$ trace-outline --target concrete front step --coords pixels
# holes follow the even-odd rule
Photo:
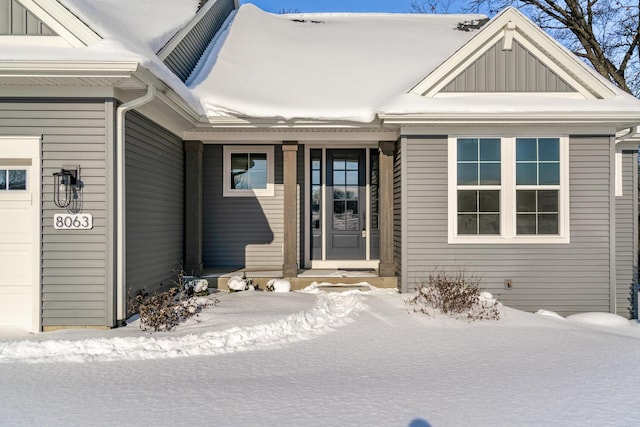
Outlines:
[[[306,274],[301,276],[291,278],[287,278],[291,283],[292,290],[300,290],[305,288],[315,282],[322,285],[323,290],[330,291],[341,291],[349,289],[367,289],[367,285],[361,286],[357,285],[361,283],[367,283],[372,286],[380,288],[398,288],[398,282],[397,277],[380,277],[373,275],[368,276],[360,275],[353,277],[311,276]],[[203,278],[208,280],[210,288],[216,288],[222,291],[228,291],[228,282],[231,277],[236,276],[242,277],[243,273],[262,289],[265,289],[268,281],[272,279],[281,277],[270,274],[255,274],[258,272],[238,272],[241,274],[231,274],[233,273],[203,275]]]

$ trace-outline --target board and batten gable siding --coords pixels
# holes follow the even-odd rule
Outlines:
[[[126,172],[126,227],[127,231],[126,258],[127,291],[129,295],[134,295],[142,290],[149,293],[172,284],[184,258],[184,150],[182,140],[177,136],[136,112],[129,112],[126,116],[125,134]]]
[[[630,317],[634,314],[632,305],[634,285],[637,279],[637,243],[636,239],[638,223],[638,189],[637,185],[638,169],[638,156],[637,151],[624,151],[622,174],[623,179],[622,196],[615,199],[616,210],[616,310],[619,315]]]
[[[576,91],[515,39],[511,50],[502,49],[503,42],[499,41],[447,85],[443,88],[442,92],[574,92]]]
[[[447,137],[409,137],[403,139],[402,156],[406,187],[403,192],[406,209],[401,218],[406,222],[403,247],[406,248],[403,283],[403,292],[410,292],[435,269],[455,272],[461,268],[481,280],[481,286],[507,305],[528,311],[544,308],[564,314],[587,311],[610,311],[610,288],[611,254],[610,250],[611,202],[611,150],[609,137],[570,137],[570,244],[448,244],[448,174]],[[505,291],[504,284],[505,279],[512,280],[513,288]]]
[[[0,35],[57,35],[39,19],[37,18],[16,0],[0,0]]]
[[[212,269],[219,268],[282,268],[283,262],[284,193],[283,188],[283,157],[281,145],[274,145],[274,179],[275,183],[274,196],[240,197],[223,197],[223,145],[204,144],[203,158],[203,267]]]
[[[234,0],[214,0],[216,1],[200,20],[167,56],[163,61],[166,66],[184,82],[188,79],[205,51],[229,15],[235,9]]]
[[[44,328],[51,326],[110,326],[114,324],[113,313],[113,282],[114,272],[110,256],[114,247],[111,239],[114,216],[107,202],[109,189],[113,184],[108,177],[113,176],[113,138],[114,102],[101,100],[78,100],[60,101],[9,99],[0,99],[0,133],[7,136],[26,135],[42,135],[42,206],[42,243],[41,247],[42,267],[42,324]],[[55,206],[53,200],[53,172],[59,172],[63,165],[80,165],[82,212],[93,214],[93,230],[54,230],[53,215],[67,212]]]

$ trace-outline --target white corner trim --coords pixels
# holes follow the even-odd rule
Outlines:
[[[20,0],[20,3],[39,19],[70,44],[74,47],[80,47],[87,46],[99,41],[103,38],[93,30],[59,2],[55,0]]]
[[[615,154],[615,197],[623,197],[623,155],[621,151],[616,151]]]

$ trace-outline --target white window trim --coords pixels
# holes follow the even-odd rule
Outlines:
[[[521,135],[504,137],[481,135],[449,135],[448,142],[448,244],[566,244],[570,243],[569,162],[569,138],[565,136],[559,136],[560,144],[560,178],[559,201],[559,235],[516,235],[516,151],[515,146],[516,138],[539,138],[544,136]],[[500,235],[457,235],[457,193],[458,189],[457,180],[457,142],[458,138],[499,138],[501,142],[501,162]]]
[[[235,146],[223,146],[223,197],[253,197],[260,196],[271,197],[275,195],[274,176],[274,147],[261,145],[252,146],[244,145],[239,145]],[[261,153],[266,154],[267,160],[267,188],[263,189],[235,189],[231,188],[231,154],[236,153]]]

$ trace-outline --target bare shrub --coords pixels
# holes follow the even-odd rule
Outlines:
[[[501,304],[496,300],[481,292],[479,280],[467,276],[464,270],[460,270],[455,273],[451,273],[440,271],[435,271],[431,273],[426,281],[422,281],[417,287],[416,292],[405,301],[414,311],[430,316],[438,311],[451,317],[470,321],[481,320],[497,320],[501,317],[500,308]]]
[[[188,288],[184,272],[180,267],[173,285],[169,290],[152,295],[141,294],[136,296],[135,300],[138,310],[140,318],[140,328],[144,330],[163,331],[170,331],[174,329],[182,322],[193,317],[197,317],[204,307],[215,306],[220,302],[215,298],[201,298],[193,296],[193,289]]]

